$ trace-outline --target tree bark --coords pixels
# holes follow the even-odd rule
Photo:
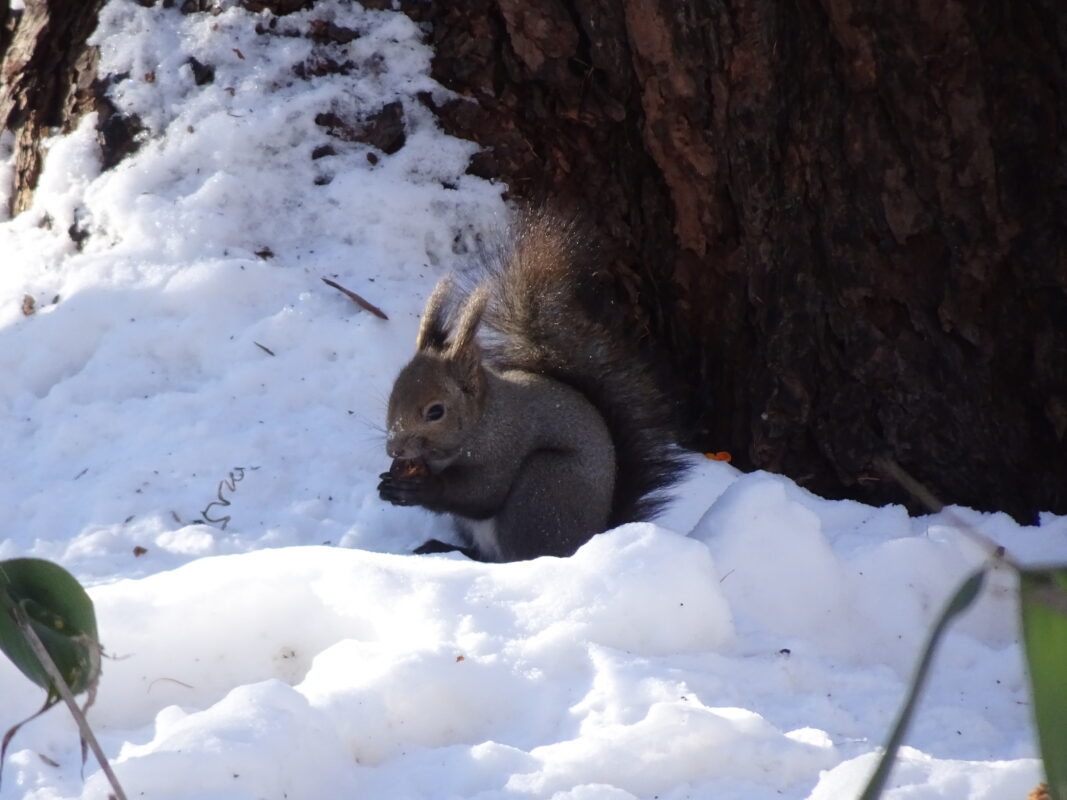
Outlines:
[[[50,134],[69,131],[85,113],[95,107],[101,94],[92,87],[96,76],[96,51],[85,44],[96,25],[98,12],[104,0],[26,0],[25,10],[12,10],[9,0],[5,0],[0,13],[0,129],[14,132],[15,175],[9,213],[18,214],[29,206],[43,163],[42,143]]]
[[[914,475],[942,499],[1030,519],[1038,509],[1067,513],[1067,15],[1059,0],[727,0],[469,0],[464,3],[399,0],[406,13],[426,24],[435,52],[434,75],[458,96],[439,106],[427,95],[446,130],[484,145],[470,172],[506,182],[514,196],[535,200],[564,198],[582,207],[613,249],[609,265],[641,331],[672,366],[688,445],[707,450],[730,450],[738,467],[780,471],[824,496],[879,502],[911,500],[880,466],[887,457]],[[28,206],[41,166],[41,140],[95,109],[105,167],[137,147],[139,123],[114,113],[95,74],[95,54],[85,44],[103,0],[28,0],[24,13],[0,7],[0,126],[16,133],[15,214]],[[313,0],[244,0],[247,8],[285,13],[313,5]],[[207,0],[184,0],[183,13],[208,10]]]
[[[619,253],[616,271],[674,365],[690,445],[733,452],[737,466],[783,472],[823,496],[912,503],[878,464],[889,457],[947,501],[1008,512],[1030,521],[1037,510],[1067,511],[1067,263],[1064,246],[1067,211],[1067,13],[1058,0],[959,2],[952,0],[733,0],[729,2],[637,0],[478,0],[458,5],[403,0],[408,13],[432,26],[435,77],[463,97],[439,109],[445,128],[486,146],[471,171],[505,181],[518,197],[568,197],[584,206]]]

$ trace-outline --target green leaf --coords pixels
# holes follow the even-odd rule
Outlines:
[[[954,593],[931,631],[905,701],[892,732],[885,746],[885,751],[860,800],[876,800],[880,795],[888,779],[898,749],[906,732],[923,686],[937,646],[950,622],[968,608],[978,596],[983,585],[988,567],[984,566],[966,579]]]
[[[1021,610],[1023,635],[1032,691],[1032,704],[1050,797],[1054,800],[1067,800],[1067,565],[1049,568],[1027,568],[1020,571]]]
[[[34,630],[55,663],[71,691],[75,695],[93,689],[99,677],[100,655],[95,614],[91,599],[73,576],[59,565],[39,559],[23,558],[0,561],[0,648],[27,677],[47,691],[49,700],[58,697],[58,692],[24,637],[18,621],[23,620]]]

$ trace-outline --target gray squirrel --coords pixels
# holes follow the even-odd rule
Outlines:
[[[416,354],[397,376],[388,403],[387,454],[395,460],[378,485],[381,498],[397,505],[416,505],[455,517],[465,548],[430,540],[415,553],[458,551],[481,561],[516,561],[545,555],[568,556],[595,534],[624,523],[652,518],[667,500],[662,493],[684,470],[681,453],[672,442],[671,410],[639,348],[624,336],[622,316],[596,312],[595,250],[579,222],[542,211],[522,213],[498,250],[483,263],[478,285],[465,293],[451,276],[441,280],[427,302],[416,341]]]

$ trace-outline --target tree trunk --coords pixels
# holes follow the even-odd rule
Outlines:
[[[69,131],[86,112],[96,107],[100,92],[94,89],[97,56],[95,50],[86,46],[86,41],[96,25],[97,14],[104,0],[26,0],[25,10],[12,10],[9,0],[5,0],[0,12],[0,129],[14,133],[15,177],[8,213],[17,214],[29,206],[43,163],[42,142],[51,133]]]
[[[506,181],[518,197],[569,197],[585,206],[606,238],[620,246],[617,272],[675,366],[691,445],[733,452],[737,466],[782,472],[824,496],[911,503],[906,491],[886,475],[884,458],[901,465],[944,500],[1032,519],[1037,510],[1067,511],[1067,128],[1067,14],[1059,0],[890,0],[678,2],[667,0],[476,0],[461,4],[403,1],[407,13],[431,24],[435,77],[463,97],[438,111],[447,129],[486,146],[471,171]]]
[[[1067,15],[1060,0],[888,0],[733,0],[726,2],[647,0],[475,0],[455,3],[400,0],[409,15],[426,23],[436,52],[434,76],[461,97],[435,109],[447,130],[485,145],[470,171],[507,182],[516,197],[565,198],[582,206],[616,253],[610,264],[643,332],[669,356],[681,400],[688,445],[732,452],[737,466],[782,472],[824,496],[908,502],[907,494],[883,469],[884,458],[897,462],[946,501],[1005,511],[1029,520],[1038,509],[1067,513],[1067,184]],[[103,0],[27,0],[25,12],[0,9],[0,126],[15,132],[16,177],[11,211],[26,209],[41,168],[41,138],[95,109],[105,167],[136,147],[139,123],[116,114],[95,75],[95,54],[85,44]],[[285,13],[312,5],[314,0],[244,0],[247,8]],[[183,0],[181,12],[204,11],[207,0]]]

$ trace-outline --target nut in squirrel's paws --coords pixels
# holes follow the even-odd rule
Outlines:
[[[398,458],[393,460],[389,470],[390,476],[402,480],[406,480],[428,476],[430,472],[429,467],[425,461],[421,459],[402,459]]]
[[[440,494],[441,482],[430,470],[428,465],[423,459],[395,459],[391,465],[389,471],[381,474],[378,489],[381,498],[396,505],[423,505],[434,500]]]

